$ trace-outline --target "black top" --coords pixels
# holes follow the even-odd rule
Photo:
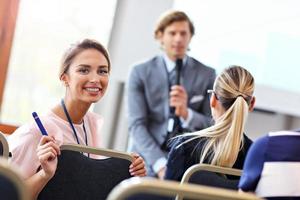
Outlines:
[[[181,137],[173,141],[171,145],[171,150],[168,156],[167,168],[166,172],[165,179],[174,180],[180,181],[185,171],[190,167],[195,164],[199,164],[200,160],[200,154],[202,150],[206,140],[205,138],[201,138],[193,140],[177,148],[177,146],[181,144],[188,139],[192,137],[190,136],[188,137]],[[232,168],[240,169],[244,168],[243,167],[244,161],[249,148],[252,142],[244,133],[244,144],[238,155],[237,159]],[[208,163],[208,160],[204,160],[204,163]]]

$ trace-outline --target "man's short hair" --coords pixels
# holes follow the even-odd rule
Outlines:
[[[159,19],[154,32],[155,39],[157,39],[159,33],[163,33],[166,27],[167,27],[173,23],[175,22],[179,22],[184,21],[188,22],[190,30],[191,35],[193,36],[195,32],[195,29],[193,24],[189,17],[183,12],[181,11],[169,11],[165,13]]]

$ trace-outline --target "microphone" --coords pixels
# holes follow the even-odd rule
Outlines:
[[[177,59],[176,62],[176,85],[180,85],[180,75],[183,63],[183,60],[181,59]]]
[[[176,61],[175,71],[176,73],[175,79],[176,77],[175,81],[175,85],[180,85],[181,69],[182,69],[183,61],[182,59],[178,58]],[[171,107],[170,112],[173,116],[175,113],[175,107]]]
[[[180,85],[180,75],[183,63],[183,60],[179,58],[174,62],[176,63],[175,68],[175,77],[173,79],[173,83],[172,82],[171,87],[174,83],[174,85]],[[175,107],[170,107],[170,112],[173,116],[175,112]]]

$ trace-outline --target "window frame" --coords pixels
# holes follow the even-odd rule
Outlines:
[[[1,109],[3,98],[6,79],[8,70],[9,62],[14,35],[19,6],[20,0],[1,0],[0,3],[0,111],[2,110]]]

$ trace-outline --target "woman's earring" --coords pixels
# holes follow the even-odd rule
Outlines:
[[[69,86],[68,82],[65,81],[64,84],[67,88]]]

